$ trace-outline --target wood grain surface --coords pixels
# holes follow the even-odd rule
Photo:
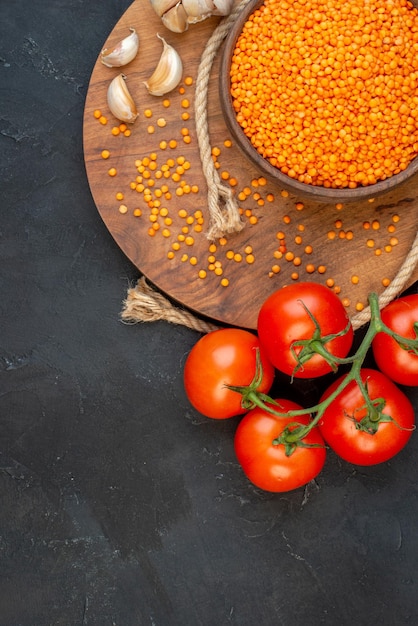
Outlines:
[[[195,128],[194,85],[187,85],[184,80],[188,76],[195,81],[202,52],[218,21],[215,17],[190,27],[186,33],[175,34],[165,29],[147,1],[136,0],[117,23],[103,47],[112,47],[129,33],[129,28],[134,27],[141,38],[137,58],[122,69],[139,114],[129,137],[112,135],[111,128],[120,124],[109,112],[106,95],[109,83],[122,70],[104,67],[98,58],[93,70],[86,100],[83,134],[86,170],[92,194],[100,215],[118,245],[143,275],[175,302],[195,312],[223,323],[255,329],[259,306],[270,293],[293,280],[333,281],[351,316],[366,302],[369,292],[383,293],[385,279],[393,282],[412,245],[417,231],[418,213],[418,175],[392,192],[373,199],[344,204],[315,202],[290,195],[284,197],[281,188],[263,180],[235,145],[227,147],[224,143],[229,137],[219,102],[218,77],[222,46],[212,69],[208,98],[210,144],[218,149],[218,170],[238,195],[245,190],[245,200],[240,201],[245,225],[242,231],[215,242],[212,249],[205,233],[208,227],[207,187],[201,164]],[[149,95],[143,83],[150,77],[158,62],[162,48],[157,32],[179,51],[183,62],[183,94],[178,88],[163,98]],[[150,157],[156,166],[141,173],[137,169],[138,162]],[[177,159],[191,165],[176,182]],[[149,190],[150,203],[141,187],[131,188],[141,174],[144,187]],[[161,225],[152,238],[148,233],[154,219]],[[108,120],[102,125],[93,115],[99,109]],[[176,141],[176,147],[161,148],[161,141]],[[202,211],[203,225],[197,224],[196,211]],[[103,149],[110,151],[109,159],[103,159],[101,155]],[[184,141],[182,131],[190,136],[190,144]],[[116,176],[108,175],[109,168],[116,168]],[[199,270],[206,270],[206,278],[199,278]],[[416,269],[408,284],[418,279]],[[180,210],[185,210],[190,219],[181,217]],[[192,246],[181,239],[192,237]],[[167,186],[171,197],[165,195],[163,184]],[[280,244],[287,253],[280,258]],[[190,102],[186,109],[181,103],[186,99]],[[140,217],[133,214],[136,209],[142,210]],[[226,277],[228,286],[220,284]],[[188,121],[181,117],[189,112]]]

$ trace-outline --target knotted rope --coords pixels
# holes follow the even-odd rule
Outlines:
[[[220,22],[209,39],[201,58],[197,74],[195,90],[196,131],[203,173],[207,182],[208,194],[209,228],[206,235],[210,241],[220,237],[226,233],[239,232],[243,227],[238,204],[230,187],[223,184],[213,162],[208,123],[208,88],[211,70],[219,47],[242,9],[248,4],[250,0],[242,0],[227,17]]]
[[[162,320],[172,323],[182,325],[205,334],[219,327],[214,324],[206,321],[190,312],[175,305],[158,291],[154,290],[143,276],[137,282],[135,287],[128,289],[127,296],[123,303],[123,309],[121,313],[121,319],[127,323],[150,322]]]

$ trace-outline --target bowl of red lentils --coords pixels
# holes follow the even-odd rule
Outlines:
[[[265,176],[295,194],[321,201],[357,201],[386,193],[415,175],[418,169],[418,0],[327,0],[252,0],[240,13],[227,36],[221,56],[219,93],[224,118],[233,138],[244,154]]]

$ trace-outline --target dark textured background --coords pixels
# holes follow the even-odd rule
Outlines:
[[[169,626],[369,624],[418,624],[418,540],[417,435],[400,455],[387,464],[368,469],[349,466],[331,454],[316,484],[289,494],[271,495],[251,487],[235,461],[232,442],[235,420],[220,423],[204,419],[190,408],[182,388],[182,369],[186,355],[199,336],[196,332],[164,323],[127,326],[118,320],[122,301],[138,273],[114,243],[94,207],[85,173],[82,148],[82,114],[89,78],[101,46],[130,2],[87,0],[24,0],[0,2],[0,162],[1,166],[0,279],[0,626]],[[417,407],[417,390],[407,392]]]

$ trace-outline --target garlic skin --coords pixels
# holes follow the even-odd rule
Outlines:
[[[107,103],[112,114],[119,120],[130,124],[134,123],[138,116],[138,112],[135,104],[130,94],[125,81],[127,77],[123,74],[120,74],[114,78],[109,85],[107,93]]]
[[[188,22],[191,24],[197,23],[206,19],[212,15],[214,7],[214,3],[210,0],[182,0],[182,4],[185,11],[187,15]]]
[[[181,79],[183,71],[183,66],[181,58],[175,48],[167,43],[164,38],[157,34],[157,37],[163,42],[163,50],[157,65],[151,77],[144,83],[151,95],[158,96],[162,96],[171,91],[178,85]]]
[[[108,67],[120,67],[128,64],[134,59],[138,51],[139,45],[139,37],[134,28],[130,28],[131,34],[120,41],[112,50],[104,49],[102,51],[100,57],[103,64]]]
[[[170,31],[179,33],[187,30],[190,24],[194,24],[204,20],[212,16],[225,16],[230,14],[233,8],[234,0],[149,0],[155,12],[160,16],[163,23]]]
[[[177,4],[161,15],[161,20],[164,26],[169,30],[176,33],[181,33],[185,32],[188,28],[189,24],[187,15],[185,11],[181,2],[177,2]]]

